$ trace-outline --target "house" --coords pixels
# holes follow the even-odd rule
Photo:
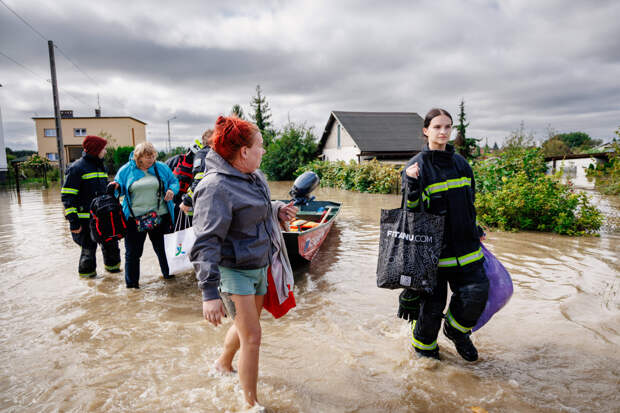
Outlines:
[[[606,143],[604,143],[593,148],[592,147],[592,152],[613,152],[615,151],[614,144],[620,144],[620,142],[615,141],[617,140],[613,140]]]
[[[133,146],[146,141],[146,123],[130,116],[118,116],[102,117],[99,110],[95,110],[95,117],[74,117],[72,110],[62,110],[61,115],[61,124],[66,163],[70,163],[82,156],[82,140],[88,135],[105,135],[110,147]],[[35,123],[38,153],[40,157],[45,157],[51,161],[58,162],[55,117],[32,117]]]
[[[355,160],[359,162],[374,158],[383,162],[404,162],[414,155],[421,151],[425,143],[422,133],[423,120],[417,113],[409,112],[366,112],[332,111],[327,122],[325,129],[319,143],[319,151],[324,160],[333,161],[341,160],[346,161]]]

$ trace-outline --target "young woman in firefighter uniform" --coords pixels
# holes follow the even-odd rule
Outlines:
[[[431,213],[445,216],[444,246],[438,264],[438,284],[432,295],[418,294],[405,289],[400,298],[399,317],[412,319],[412,346],[419,355],[440,359],[437,338],[444,317],[444,333],[454,344],[459,355],[470,362],[478,359],[478,353],[470,338],[471,331],[485,307],[488,294],[488,280],[482,265],[484,259],[481,249],[480,241],[484,236],[482,229],[477,226],[474,203],[475,184],[472,169],[464,158],[455,152],[453,147],[448,144],[452,128],[452,118],[446,110],[433,109],[425,116],[423,132],[428,143],[422,152],[413,157],[406,166],[403,176],[403,187],[407,184],[408,192],[407,207],[418,212],[423,202],[425,210]],[[443,313],[447,297],[447,285],[449,283],[452,295],[445,317]]]
[[[103,138],[96,136],[87,136],[84,140],[82,145],[84,150],[83,156],[72,164],[67,171],[64,185],[61,191],[61,199],[65,209],[65,215],[70,224],[73,240],[82,247],[78,268],[79,277],[91,278],[96,276],[96,253],[97,243],[92,239],[89,228],[90,212],[90,204],[94,198],[105,193],[108,182],[108,178],[103,162],[103,158],[106,152],[107,141]],[[110,272],[119,272],[121,263],[118,241],[111,241],[101,245],[105,269]]]

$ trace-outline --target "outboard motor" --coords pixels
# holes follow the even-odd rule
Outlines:
[[[305,205],[315,199],[315,196],[309,197],[309,195],[319,184],[320,180],[317,174],[311,171],[307,171],[302,174],[295,180],[292,188],[289,192],[294,201],[294,206]]]

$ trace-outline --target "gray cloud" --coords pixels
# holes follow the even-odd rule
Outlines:
[[[78,115],[92,114],[99,92],[104,114],[127,114],[148,122],[148,137],[161,147],[167,139],[166,119],[173,117],[173,145],[188,142],[212,124],[217,115],[227,113],[235,102],[247,110],[256,85],[260,83],[269,101],[276,126],[288,120],[305,121],[320,134],[331,110],[415,111],[423,115],[430,107],[441,106],[455,113],[461,98],[465,99],[470,124],[469,135],[499,142],[522,122],[540,136],[549,125],[560,131],[582,130],[597,138],[609,138],[620,124],[620,89],[616,80],[620,71],[620,50],[615,44],[620,36],[619,3],[605,0],[589,4],[577,1],[508,1],[434,2],[430,1],[334,2],[308,0],[291,2],[202,2],[107,2],[103,4],[60,2],[6,1],[45,36],[49,36],[96,82],[97,86],[57,52],[62,107],[73,108]],[[51,93],[48,78],[47,44],[0,5],[0,50],[36,72],[39,78],[0,56],[1,84],[0,97],[8,147],[34,147],[32,115],[51,115]]]

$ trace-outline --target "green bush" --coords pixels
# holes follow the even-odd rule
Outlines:
[[[179,154],[183,154],[189,149],[187,148],[182,146],[178,146],[174,148],[173,148],[169,151],[162,151],[158,152],[157,156],[157,160],[162,162],[166,162],[169,159]]]
[[[129,161],[129,157],[134,148],[135,147],[129,146],[123,146],[121,147],[108,147],[104,159],[104,163],[108,171],[108,175],[111,177],[115,175],[118,170],[126,163]]]
[[[473,166],[477,186],[476,207],[479,221],[484,225],[498,228],[502,230],[530,230],[554,232],[567,235],[583,235],[593,233],[599,229],[602,223],[602,216],[599,210],[591,204],[587,196],[583,193],[575,192],[571,184],[562,184],[558,175],[553,176],[545,175],[546,168],[542,151],[537,148],[514,147]]]
[[[612,195],[620,194],[620,143],[614,142],[613,146],[614,152],[609,152],[609,161],[603,164],[599,164],[596,168],[589,168],[586,172],[587,176],[595,178],[595,185],[599,191],[605,194]]]
[[[261,169],[267,176],[271,180],[289,180],[293,178],[295,172],[300,166],[305,164],[315,157],[317,149],[316,138],[312,132],[312,128],[308,128],[303,125],[297,125],[290,123],[281,130],[274,140],[268,144],[264,137],[266,152],[263,157],[261,164]]]
[[[474,165],[474,170],[476,181],[476,188],[477,192],[492,192],[497,190],[506,182],[504,178],[510,179],[518,173],[522,171],[531,179],[545,174],[547,168],[542,150],[534,147],[521,147],[517,146],[506,149],[494,156],[478,162]]]
[[[348,190],[354,190],[359,192],[378,193],[388,194],[389,193],[399,193],[400,185],[400,173],[403,166],[397,166],[382,164],[375,159],[358,164],[352,160],[348,164],[343,161],[339,161],[333,162],[316,160],[299,168],[295,173],[298,175],[306,171],[314,171],[321,178],[321,186],[326,187],[333,187]]]

